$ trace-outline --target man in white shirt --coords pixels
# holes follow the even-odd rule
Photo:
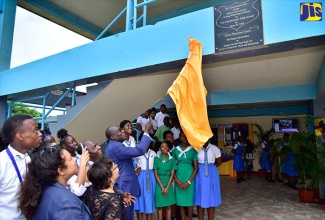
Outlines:
[[[175,140],[180,138],[179,137],[179,136],[181,129],[180,123],[178,119],[174,119],[173,122],[174,127],[171,129],[172,133],[173,133],[174,137]]]
[[[150,119],[153,126],[153,128],[150,132],[150,135],[154,135],[156,131],[158,128],[158,124],[156,120],[155,119],[157,110],[155,110],[157,109],[153,107],[150,112],[149,119]]]
[[[39,130],[38,125],[31,115],[19,115],[19,114],[11,117],[4,122],[3,127],[3,134],[9,144],[8,148],[0,153],[0,220],[25,220],[26,218],[22,214],[18,207],[18,196],[20,189],[21,183],[27,171],[27,165],[30,161],[30,157],[27,153],[28,149],[38,147],[42,140],[42,134]]]
[[[155,119],[156,120],[158,124],[158,128],[163,125],[164,125],[164,122],[163,121],[166,116],[168,116],[169,118],[169,116],[166,112],[167,108],[166,110],[166,106],[165,104],[161,104],[160,108],[160,112],[157,113]]]

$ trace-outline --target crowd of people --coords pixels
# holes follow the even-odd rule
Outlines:
[[[217,168],[222,162],[220,149],[208,141],[203,145],[201,150],[197,151],[191,147],[184,132],[180,128],[180,124],[176,118],[172,123],[166,111],[166,107],[163,103],[158,114],[156,109],[148,109],[138,118],[136,127],[142,134],[138,144],[134,136],[134,129],[130,120],[122,120],[119,126],[111,125],[106,129],[107,147],[104,154],[96,141],[87,139],[79,143],[64,127],[57,132],[58,143],[49,133],[41,133],[35,120],[29,115],[15,115],[7,119],[2,128],[2,134],[6,142],[6,149],[0,152],[0,219],[96,219],[134,219],[135,212],[138,219],[152,219],[153,213],[157,210],[158,219],[185,219],[186,214],[190,220],[193,216],[193,206],[197,206],[198,218],[203,219],[205,209],[207,209],[208,219],[214,219],[215,208],[221,204],[221,198],[219,174]]]
[[[284,181],[283,174],[287,176],[288,181],[284,184],[293,189],[297,190],[296,182],[297,182],[298,173],[295,168],[295,156],[292,151],[288,143],[290,137],[290,133],[284,133],[282,138],[277,140],[277,143],[272,139],[269,140],[269,135],[262,135],[261,152],[261,159],[260,157],[261,170],[263,170],[265,174],[265,180],[269,182],[278,182],[283,183]],[[243,134],[242,136],[238,136],[237,141],[233,148],[234,160],[233,170],[236,171],[237,183],[245,181],[244,174],[246,173],[248,180],[250,177],[251,172],[253,169],[253,161],[255,158],[255,152],[253,143],[247,138],[247,134]]]

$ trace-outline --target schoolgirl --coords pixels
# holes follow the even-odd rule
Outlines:
[[[146,215],[146,219],[148,220],[152,219],[152,214],[155,210],[154,198],[156,186],[156,180],[154,174],[153,168],[154,162],[154,158],[156,157],[156,153],[152,150],[149,147],[148,149],[144,155],[134,158],[134,160],[136,164],[136,166],[141,168],[141,170],[138,176],[138,179],[141,191],[141,195],[137,198],[134,208],[137,214],[138,219],[141,220],[143,219],[143,213],[147,214]]]

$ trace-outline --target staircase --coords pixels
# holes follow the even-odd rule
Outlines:
[[[64,128],[69,122],[73,120],[73,118],[77,115],[88,105],[95,99],[97,95],[101,93],[112,81],[112,80],[108,81],[102,82],[96,86],[92,86],[87,88],[87,94],[83,96],[77,96],[76,99],[76,105],[72,107],[73,106],[67,106],[66,109],[66,114],[62,115],[57,115],[57,122],[55,123],[49,123],[49,127],[52,134],[52,136],[56,137],[56,134],[59,129]]]

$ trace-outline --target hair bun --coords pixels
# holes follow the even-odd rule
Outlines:
[[[57,137],[60,139],[68,135],[68,131],[66,129],[62,128],[57,132]]]

